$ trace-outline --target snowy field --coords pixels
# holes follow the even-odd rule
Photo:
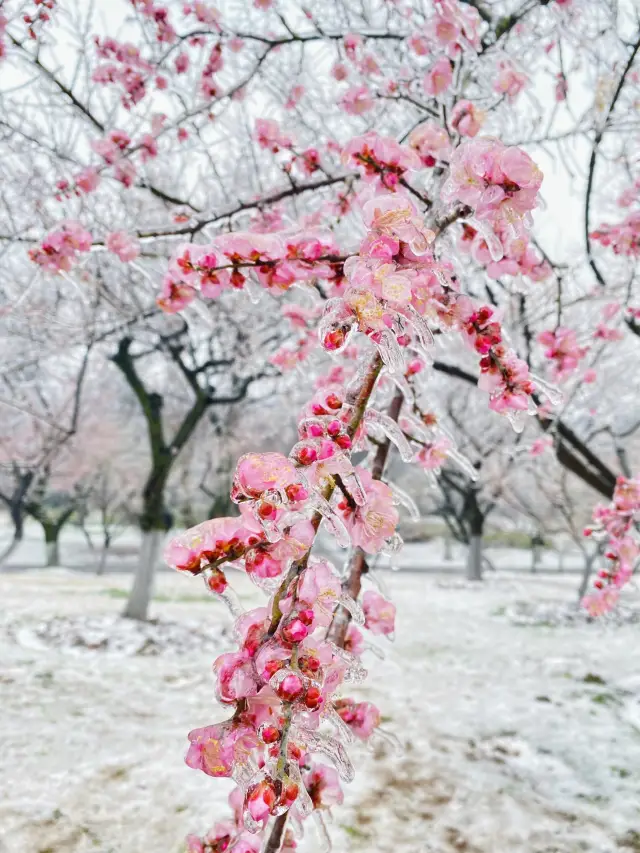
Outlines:
[[[389,853],[481,853],[602,853],[640,850],[640,670],[637,653],[640,625],[630,617],[640,598],[634,591],[627,596],[626,624],[553,621],[557,603],[573,601],[577,579],[497,573],[476,587],[445,576],[381,573],[399,610],[399,630],[383,664],[368,654],[373,673],[368,684],[352,692],[381,706],[385,727],[400,740],[399,753],[384,744],[353,754],[358,773],[343,808],[336,810],[331,828],[335,850]],[[122,573],[99,577],[57,569],[0,573],[0,709],[0,850],[4,853],[178,853],[187,831],[204,832],[213,820],[226,817],[226,785],[189,769],[182,763],[187,731],[222,716],[212,698],[211,659],[228,645],[224,607],[206,597],[197,580],[162,573],[152,611],[159,623],[141,627],[117,619],[130,578]],[[259,594],[241,577],[236,582],[247,607],[258,604]],[[317,850],[312,827],[302,850]],[[522,617],[533,605],[539,620]]]

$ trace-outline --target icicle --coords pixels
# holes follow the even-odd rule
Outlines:
[[[374,341],[382,359],[390,373],[400,372],[404,372],[404,356],[395,336],[388,328],[377,334],[378,340]]]
[[[424,468],[423,470],[430,484],[431,488],[438,489],[438,480],[436,475],[433,469]]]
[[[484,221],[479,220],[472,216],[466,221],[481,234],[487,245],[490,254],[494,262],[500,261],[504,256],[504,250],[500,240],[489,224]]]
[[[347,490],[357,505],[362,506],[366,503],[366,494],[359,478],[349,458],[346,454],[341,454],[331,459],[331,473],[335,474],[340,476]]]
[[[507,410],[504,415],[510,423],[514,431],[519,435],[524,430],[525,420],[525,413],[519,410]]]
[[[252,304],[257,304],[261,301],[264,294],[264,290],[258,283],[253,280],[251,276],[246,276],[243,289],[248,296]]]
[[[417,439],[423,441],[428,441],[430,436],[423,422],[422,422],[412,415],[403,413],[400,419],[403,422],[408,423],[411,428],[412,435]]]
[[[340,297],[335,297],[327,302],[322,316],[318,324],[318,334],[321,344],[325,347],[327,336],[332,336],[331,344],[327,349],[334,354],[339,353],[345,349],[355,329],[355,317]]]
[[[348,725],[341,718],[333,706],[332,706],[323,713],[323,718],[333,725],[338,734],[342,736],[347,744],[354,743],[355,737]],[[314,737],[316,737],[315,733],[311,732]]]
[[[402,431],[396,422],[386,415],[373,409],[368,409],[364,415],[364,419],[365,423],[371,423],[380,428],[391,442],[397,447],[401,457],[404,462],[411,462],[414,457],[414,452]]]
[[[374,584],[379,591],[385,598],[390,599],[390,594],[385,582],[381,577],[377,570],[375,570],[370,564],[367,574],[368,579]]]
[[[424,317],[418,313],[414,306],[409,304],[400,308],[395,309],[400,313],[408,320],[425,352],[429,355],[429,351],[435,347],[435,339]]]
[[[391,489],[395,503],[403,506],[408,510],[411,521],[420,521],[420,513],[417,505],[413,498],[398,486],[388,481],[385,484]]]
[[[447,451],[447,455],[463,472],[467,474],[472,481],[476,481],[478,477],[478,472],[467,457],[455,448],[451,448]]]
[[[202,572],[202,576],[205,582],[205,586],[210,593],[225,603],[235,620],[245,612],[240,603],[240,599],[236,593],[228,584],[222,593],[215,592],[209,585],[209,581],[214,575],[216,570],[208,568]]]
[[[364,625],[365,619],[364,613],[358,602],[346,593],[343,593],[340,597],[338,601],[350,614],[352,620],[356,625],[360,626]]]
[[[259,513],[259,508],[258,503],[254,503],[253,508],[253,514],[263,531],[267,540],[272,543],[279,541],[284,537],[284,530],[279,526],[278,522],[261,517]]]
[[[345,682],[356,683],[361,683],[366,680],[368,673],[358,657],[339,647],[332,642],[329,643],[335,656],[341,660],[347,665],[347,669],[343,675]]]
[[[312,819],[315,821],[318,838],[318,842],[315,848],[318,853],[331,853],[332,845],[328,830],[325,823],[323,816],[319,810],[315,809],[312,814]]]
[[[345,548],[351,544],[349,533],[344,523],[325,498],[316,491],[312,491],[309,495],[307,502],[310,506],[321,514],[326,522],[332,534],[336,539],[340,547]]]
[[[290,779],[298,785],[298,795],[295,801],[296,808],[302,820],[307,817],[313,812],[314,808],[313,803],[303,782],[300,772],[299,764],[295,761],[290,761],[288,767],[288,774]]]
[[[415,397],[410,385],[402,374],[394,373],[389,373],[388,376],[391,381],[396,385],[403,395],[405,402],[411,405],[413,404]]]
[[[308,304],[309,304],[314,308],[321,304],[325,304],[317,288],[308,282],[293,281],[290,286],[290,289],[296,289],[302,292]]]
[[[385,660],[386,658],[384,651],[374,644],[369,642],[365,642],[364,646],[364,650],[370,652],[380,660]]]
[[[404,543],[402,538],[398,533],[394,533],[385,540],[383,546],[380,550],[380,553],[385,554],[394,554],[399,552],[402,548]]]
[[[355,771],[352,763],[343,744],[336,738],[307,731],[304,736],[307,744],[312,752],[318,752],[326,756],[333,763],[341,778],[346,782],[351,782],[355,777]]]
[[[405,749],[396,735],[384,729],[376,728],[372,733],[366,744],[372,749],[375,750],[377,745],[381,741],[391,746],[395,755],[402,755],[405,751]]]
[[[552,384],[532,373],[530,375],[531,379],[542,393],[547,397],[553,406],[558,406],[562,404],[564,396],[561,390],[556,386]]]

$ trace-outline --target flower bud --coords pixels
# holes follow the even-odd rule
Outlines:
[[[302,680],[296,674],[288,674],[279,684],[276,692],[282,700],[291,702],[296,700],[302,695],[304,688]]]

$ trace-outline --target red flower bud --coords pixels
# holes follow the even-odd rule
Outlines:
[[[317,709],[323,702],[323,698],[318,688],[314,686],[309,687],[305,696],[305,706],[311,710]]]

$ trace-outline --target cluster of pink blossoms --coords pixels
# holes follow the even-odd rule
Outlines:
[[[256,119],[255,128],[255,139],[261,147],[270,151],[274,154],[281,152],[286,152],[286,159],[282,165],[282,170],[290,174],[294,165],[298,165],[303,175],[312,175],[320,166],[320,156],[318,150],[314,148],[309,148],[299,152],[295,150],[293,138],[283,132],[278,123],[274,119]]]
[[[588,352],[588,347],[580,347],[577,342],[576,331],[559,325],[555,330],[547,330],[538,334],[537,340],[546,347],[544,356],[554,362],[554,377],[556,381],[562,381],[574,373],[580,362]]]
[[[322,812],[343,801],[340,780],[351,781],[354,772],[344,745],[355,739],[370,739],[380,723],[380,713],[373,704],[335,695],[343,684],[360,680],[367,674],[359,660],[365,649],[362,633],[351,623],[342,644],[337,645],[331,630],[337,607],[346,607],[354,621],[376,635],[389,636],[394,632],[395,607],[373,589],[365,592],[362,609],[344,593],[341,577],[330,561],[309,556],[320,519],[324,519],[343,546],[351,539],[373,553],[394,537],[397,518],[389,488],[350,464],[349,455],[354,442],[364,442],[364,427],[359,426],[344,386],[322,382],[299,418],[299,440],[287,458],[277,453],[247,454],[238,461],[230,496],[240,507],[239,517],[209,520],[170,541],[164,554],[169,565],[181,571],[204,576],[208,588],[228,602],[236,616],[237,650],[220,655],[213,664],[219,703],[234,710],[229,719],[190,732],[186,764],[213,777],[231,777],[239,784],[230,797],[235,820],[216,824],[205,837],[189,836],[188,850],[199,853],[221,850],[248,853],[262,849],[259,837],[271,819],[287,812],[292,829],[312,814],[320,823]],[[269,605],[240,614],[223,569],[226,564],[245,571],[254,582],[272,594]],[[331,491],[339,487],[346,503],[331,507]],[[294,835],[287,829],[284,849],[295,849]],[[333,767],[318,760],[318,756],[329,760]]]
[[[244,289],[257,285],[275,294],[284,293],[295,282],[323,279],[331,284],[339,285],[342,279],[342,260],[332,236],[324,233],[310,234],[289,234],[231,233],[218,236],[210,245],[186,244],[178,248],[170,263],[158,303],[166,312],[180,311],[194,299],[198,290],[205,298],[216,298],[225,289]]]
[[[478,220],[486,220],[494,226],[499,225],[510,231],[514,237],[522,233],[531,211],[536,207],[538,194],[543,178],[542,173],[528,154],[518,147],[506,146],[494,137],[477,137],[463,143],[455,150],[450,163],[450,172],[442,190],[442,198],[446,201],[458,200],[472,207]]]
[[[594,591],[584,598],[583,604],[594,617],[612,610],[619,598],[620,590],[630,580],[640,554],[640,540],[636,526],[640,518],[640,477],[630,479],[618,477],[612,502],[608,505],[598,505],[593,513],[594,526],[585,529],[585,535],[606,535],[608,551],[604,554],[609,561],[608,567],[599,571]]]
[[[407,172],[419,170],[421,166],[419,158],[413,150],[401,145],[393,139],[379,136],[376,132],[370,131],[362,136],[353,138],[344,148],[342,158],[345,164],[357,167],[362,173],[364,180],[379,189],[394,191]]]
[[[464,49],[474,53],[481,49],[480,28],[482,21],[478,11],[472,6],[452,0],[434,0],[433,7],[434,14],[430,17],[422,30],[415,33],[409,38],[408,43],[415,53],[422,56],[444,51],[449,59],[455,59]]]
[[[485,228],[479,230],[468,223],[464,223],[458,246],[462,252],[470,253],[474,260],[485,268],[487,274],[490,278],[497,279],[505,275],[513,276],[522,275],[536,282],[545,281],[552,273],[551,265],[529,244],[526,233],[513,238],[504,227],[504,223],[500,222],[495,225],[496,230],[490,232]],[[494,259],[503,253],[499,260]]]
[[[98,65],[92,75],[92,81],[104,85],[120,85],[124,91],[121,100],[124,107],[129,110],[143,99],[146,94],[146,84],[150,75],[154,70],[154,66],[142,58],[138,48],[129,43],[120,43],[111,38],[101,39],[95,35],[94,40],[98,55],[102,59],[107,60],[104,64]]]
[[[42,267],[45,271],[55,274],[62,272],[69,272],[74,264],[78,259],[78,254],[90,252],[92,243],[92,236],[81,224],[75,221],[67,221],[61,223],[59,227],[47,235],[40,246],[29,250],[29,256],[32,262]]]
[[[42,28],[51,18],[49,13],[55,9],[56,5],[56,0],[32,0],[33,9],[28,2],[23,5],[21,9],[21,15],[17,19],[26,25],[29,38],[35,40],[39,35]],[[3,39],[9,19],[0,11],[0,60],[5,56],[6,50],[6,46]]]
[[[636,258],[640,257],[640,211],[633,211],[621,222],[614,225],[603,225],[598,229],[590,233],[590,237],[606,247],[610,247],[616,254]]]

